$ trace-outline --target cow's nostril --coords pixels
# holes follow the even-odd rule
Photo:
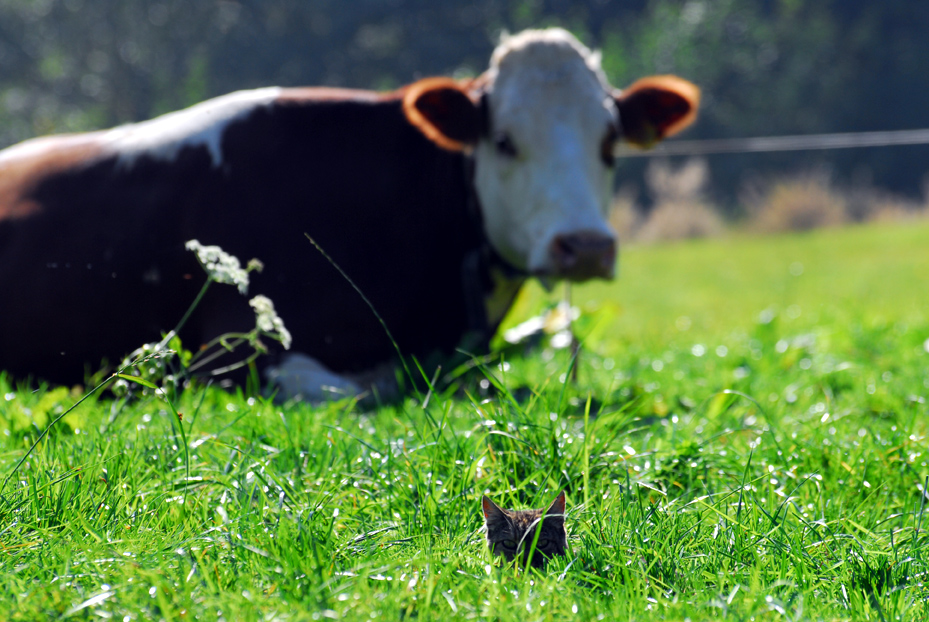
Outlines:
[[[557,236],[553,242],[553,253],[556,257],[556,261],[562,266],[566,267],[574,264],[577,260],[576,248],[569,236]]]
[[[612,278],[615,259],[615,240],[610,236],[597,232],[584,231],[559,235],[552,239],[549,249],[554,271],[559,276],[572,280],[581,281],[593,278]]]

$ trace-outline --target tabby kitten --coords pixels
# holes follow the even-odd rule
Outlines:
[[[548,559],[556,555],[565,555],[567,543],[564,517],[565,507],[565,493],[561,492],[547,510],[540,509],[526,510],[509,510],[501,508],[486,496],[482,497],[482,507],[486,530],[488,546],[493,556],[503,556],[508,562],[518,557],[524,567],[527,563],[536,568],[542,569]],[[533,557],[529,559],[530,551],[537,530],[539,532]]]

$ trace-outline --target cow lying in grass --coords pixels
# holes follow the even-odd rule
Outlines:
[[[613,278],[617,243],[605,220],[611,196],[614,146],[622,140],[646,147],[688,125],[695,117],[699,91],[688,82],[671,76],[644,78],[620,93],[607,84],[598,57],[561,29],[527,31],[504,39],[493,53],[489,70],[474,80],[428,78],[389,93],[323,88],[269,88],[233,93],[152,120],[98,132],[33,139],[0,153],[0,369],[55,382],[77,382],[104,360],[115,361],[142,343],[156,340],[178,320],[199,290],[203,274],[183,243],[194,238],[245,259],[260,258],[266,269],[252,278],[252,292],[270,297],[293,336],[293,349],[263,358],[265,370],[287,393],[319,398],[323,385],[336,384],[350,391],[362,390],[370,372],[394,361],[397,353],[381,324],[350,283],[306,238],[309,234],[369,299],[404,354],[421,357],[451,352],[465,340],[474,348],[485,347],[522,284],[531,277],[577,281]],[[246,300],[230,287],[213,287],[184,327],[183,342],[192,349],[225,332],[247,329],[255,320]]]

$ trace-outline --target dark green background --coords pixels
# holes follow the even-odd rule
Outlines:
[[[619,87],[647,73],[677,73],[698,83],[704,90],[704,112],[688,138],[706,138],[921,128],[929,125],[929,3],[924,0],[591,0],[582,1],[548,0],[445,2],[425,0],[0,0],[0,147],[40,134],[97,128],[142,119],[233,90],[260,86],[321,84],[386,89],[431,74],[467,75],[481,72],[501,30],[561,24],[604,53],[604,67]],[[915,197],[922,194],[929,153],[927,145],[818,152],[718,156],[711,157],[712,189],[719,204],[736,211],[738,189],[749,178],[826,166],[842,184],[873,185]],[[645,163],[623,162],[623,179],[636,179]]]

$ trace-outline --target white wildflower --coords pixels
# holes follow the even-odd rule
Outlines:
[[[238,258],[225,252],[218,246],[207,246],[200,244],[198,240],[190,240],[184,245],[187,249],[195,252],[199,261],[211,279],[219,283],[233,284],[237,286],[241,294],[246,295],[249,283],[248,271],[242,268]]]
[[[277,336],[284,348],[289,349],[291,345],[292,339],[291,335],[284,325],[283,320],[277,315],[271,300],[264,295],[257,295],[248,302],[256,312],[256,322],[257,326],[262,332]]]

